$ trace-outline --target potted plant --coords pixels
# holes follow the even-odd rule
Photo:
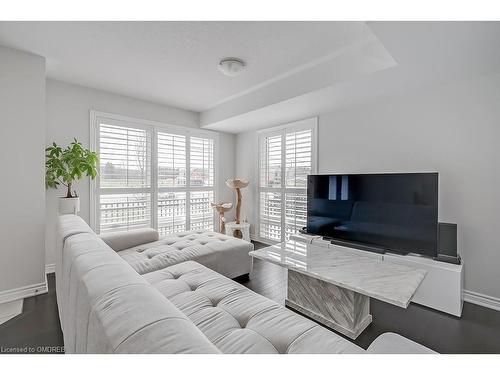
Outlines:
[[[80,205],[78,194],[72,190],[73,182],[87,176],[93,179],[98,175],[98,168],[99,158],[97,153],[84,148],[81,143],[75,139],[70,145],[64,149],[59,146],[54,142],[52,146],[46,148],[46,188],[56,188],[60,185],[65,186],[67,190],[66,197],[59,198],[59,211],[61,214],[72,213],[78,213]]]

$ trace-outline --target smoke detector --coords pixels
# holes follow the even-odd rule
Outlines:
[[[224,58],[218,63],[218,68],[224,75],[233,77],[237,75],[244,69],[246,65],[244,61],[238,58],[230,57],[226,57],[228,58]]]

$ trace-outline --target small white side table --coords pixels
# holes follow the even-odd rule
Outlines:
[[[233,237],[234,237],[234,231],[239,229],[242,233],[243,237],[241,238],[246,241],[250,242],[250,234],[249,230],[250,228],[250,224],[245,222],[238,224],[235,223],[237,222],[229,222],[225,224],[226,234],[227,235]]]

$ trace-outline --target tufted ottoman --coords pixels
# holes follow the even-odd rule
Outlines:
[[[254,249],[252,243],[218,233],[207,231],[187,231],[169,235],[158,240],[119,251],[117,253],[141,275],[155,271],[189,260],[194,260],[227,277],[232,278],[250,273],[252,266],[252,258],[247,254]]]
[[[148,281],[188,317],[219,350],[224,353],[271,353],[275,354],[298,353],[364,353],[362,349],[310,320],[296,314],[280,305],[209,269],[195,262],[189,261],[142,276]]]

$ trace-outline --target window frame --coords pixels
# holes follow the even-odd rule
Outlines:
[[[106,188],[114,194],[127,193],[150,193],[151,205],[151,228],[158,230],[158,194],[163,192],[186,192],[186,230],[190,230],[190,193],[198,191],[212,191],[215,203],[219,199],[219,170],[218,166],[219,156],[219,133],[213,131],[168,124],[161,122],[136,118],[112,113],[90,110],[90,149],[99,153],[99,127],[102,122],[112,125],[129,127],[151,131],[151,179],[149,188]],[[186,137],[186,187],[158,187],[158,132],[181,135]],[[190,137],[205,138],[213,139],[214,146],[213,164],[214,168],[213,185],[210,187],[190,186],[191,177],[190,168],[190,162],[191,144]],[[100,195],[104,194],[100,187],[100,176],[90,182],[90,226],[96,233],[100,234]],[[215,211],[212,215],[214,231],[217,227]]]
[[[286,134],[307,130],[311,130],[311,174],[317,174],[318,168],[318,117],[312,117],[257,131],[257,163],[256,170],[257,192],[256,196],[257,200],[257,211],[255,229],[255,239],[261,242],[269,244],[275,244],[285,240],[286,232],[285,226],[286,216],[286,204],[285,193],[298,193],[307,191],[307,187],[286,187]],[[279,188],[261,187],[261,152],[262,142],[268,137],[275,136],[281,134],[281,185]],[[261,192],[281,192],[281,237],[280,241],[271,240],[260,235],[261,212]]]

